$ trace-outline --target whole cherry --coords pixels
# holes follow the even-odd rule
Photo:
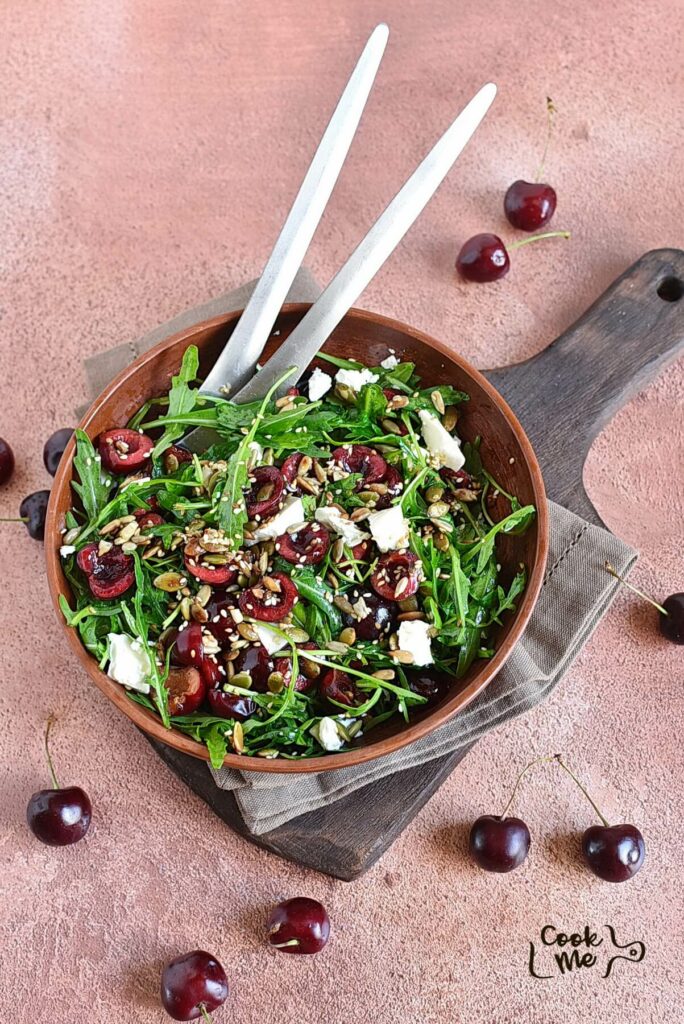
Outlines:
[[[469,851],[476,864],[484,870],[492,872],[507,873],[520,866],[526,859],[530,849],[531,839],[528,827],[520,818],[507,816],[523,777],[534,765],[550,759],[540,758],[527,765],[519,774],[508,802],[501,815],[483,815],[476,820],[471,829],[469,840]]]
[[[547,134],[543,156],[533,183],[518,178],[507,190],[504,200],[504,212],[512,226],[522,231],[536,231],[548,224],[556,210],[557,198],[555,190],[548,184],[540,182],[551,136],[555,108],[551,99],[547,97]]]
[[[213,1021],[210,1013],[224,1003],[230,992],[225,972],[219,961],[213,955],[201,950],[195,950],[169,961],[163,969],[161,981],[161,1001],[166,1011],[174,1020],[185,1021],[202,1019],[206,1022]]]
[[[659,613],[659,628],[663,636],[671,642],[680,645],[684,644],[684,592],[677,592],[664,599],[662,605],[628,582],[618,573],[610,563],[606,562],[605,569],[625,586],[633,592],[654,606]]]
[[[312,954],[321,951],[328,941],[330,934],[330,922],[327,912],[321,903],[308,897],[296,897],[284,901],[276,905],[269,916],[267,925],[269,944],[285,953],[296,954]]]
[[[65,449],[69,441],[73,435],[73,428],[60,428],[49,437],[44,446],[43,453],[43,459],[45,467],[49,474],[54,477]]]
[[[468,281],[480,283],[492,282],[500,279],[506,275],[510,268],[510,252],[532,242],[547,238],[557,237],[570,238],[570,233],[566,231],[553,231],[531,236],[517,241],[506,246],[499,236],[489,233],[483,233],[472,236],[462,246],[456,259],[456,267],[461,276]]]
[[[7,483],[13,474],[15,463],[13,452],[11,447],[7,441],[0,437],[0,485]]]
[[[30,494],[22,500],[19,510],[19,517],[0,518],[0,522],[23,522],[33,540],[43,541],[44,537],[46,515],[50,494],[49,490],[40,490]]]
[[[558,764],[571,778],[582,792],[603,824],[591,826],[585,830],[582,839],[582,850],[584,858],[591,871],[598,877],[605,881],[616,883],[627,881],[636,875],[642,866],[645,858],[645,844],[643,836],[637,827],[629,823],[610,825],[584,786],[564,762],[559,755],[555,755]]]
[[[51,846],[73,845],[84,837],[90,825],[92,814],[92,806],[89,798],[81,787],[60,788],[55,773],[49,749],[49,735],[54,719],[51,715],[46,726],[44,741],[46,755],[53,788],[41,790],[32,795],[27,806],[27,821],[31,830],[40,841]]]

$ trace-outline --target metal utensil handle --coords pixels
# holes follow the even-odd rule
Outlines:
[[[334,278],[284,343],[263,368],[233,399],[242,403],[262,398],[284,372],[292,366],[297,368],[284,386],[284,390],[294,384],[349,309],[392,252],[434,193],[486,114],[496,94],[496,86],[490,83],[484,86],[468,104],[436,144],[385,210]]]
[[[384,52],[389,32],[387,25],[381,23],[373,31],[353,72],[328,125],[260,279],[228,343],[199,390],[205,393],[217,395],[226,385],[234,393],[254,375],[258,360],[328,201],[356,131]]]

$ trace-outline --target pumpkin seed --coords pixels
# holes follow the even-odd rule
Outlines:
[[[243,728],[240,722],[236,722],[234,726],[231,739],[233,747],[236,753],[241,754],[243,753],[245,748],[244,743],[244,735]]]
[[[264,485],[257,491],[256,500],[257,502],[261,502],[269,500],[272,497],[274,489],[274,483],[269,483]]]
[[[431,393],[431,400],[435,408],[441,415],[445,415],[445,406],[443,398],[441,394],[437,389]]]
[[[359,493],[359,497],[365,504],[370,505],[374,505],[377,503],[378,495],[376,492],[370,490],[366,490]]]
[[[237,631],[243,638],[251,642],[255,642],[258,641],[258,635],[254,627],[249,623],[243,621],[237,624]]]
[[[443,487],[433,485],[426,490],[425,495],[426,499],[430,504],[438,501],[443,497],[444,491]]]
[[[275,460],[274,453],[272,448],[265,448],[262,455],[261,462],[262,465],[273,465]]]
[[[327,645],[329,650],[335,653],[344,654],[348,653],[348,645],[343,642],[331,640]]]
[[[276,759],[279,755],[278,750],[269,748],[265,748],[261,750],[256,752],[256,756],[263,758],[272,759]]]
[[[414,657],[412,653],[405,650],[398,649],[391,652],[391,657],[399,663],[409,665],[414,663]]]
[[[383,681],[391,681],[395,678],[396,674],[394,670],[390,669],[381,669],[372,673],[373,677]]]
[[[209,616],[205,608],[195,602],[194,601],[191,606],[191,615],[193,620],[200,623],[208,622]]]
[[[344,541],[342,538],[338,538],[335,542],[333,546],[332,553],[332,557],[333,561],[337,563],[341,561],[344,556]]]
[[[449,534],[453,532],[453,527],[451,523],[446,520],[442,519],[437,519],[436,517],[431,519],[432,524],[440,531],[444,533]]]
[[[291,627],[284,626],[282,627],[287,633],[287,635],[292,642],[297,643],[304,643],[308,642],[310,638],[308,633],[303,629],[297,626]]]
[[[363,723],[361,719],[357,718],[352,724],[348,726],[346,731],[350,740],[354,738],[361,730],[363,727]]]
[[[409,611],[400,613],[397,617],[399,621],[425,621],[426,617],[424,613],[419,611]]]
[[[450,543],[448,537],[445,533],[438,531],[434,537],[434,541],[435,545],[439,551],[444,552],[449,551]]]
[[[368,490],[382,496],[387,494],[388,490],[388,485],[384,483],[379,482],[377,483],[372,483],[368,485]]]
[[[244,671],[244,672],[237,673],[232,677],[231,684],[234,686],[247,689],[251,688],[252,682],[252,678],[249,672]]]
[[[211,587],[205,583],[199,589],[195,598],[196,603],[197,603],[203,607],[207,604],[211,597],[212,591]]]
[[[274,694],[281,693],[285,685],[284,675],[280,672],[274,671],[269,676],[267,680],[267,686],[269,691]]]
[[[191,603],[189,597],[184,597],[180,603],[180,607],[182,616],[186,621],[190,621],[191,617]]]
[[[228,564],[229,560],[227,556],[215,553],[204,554],[203,561],[209,565],[220,566]]]
[[[121,546],[122,551],[127,554],[131,554],[137,550],[137,545],[130,541],[125,541]]]
[[[161,574],[153,580],[153,584],[156,588],[170,593],[178,591],[184,584],[185,578],[177,572],[168,571]]]
[[[416,597],[413,595],[399,602],[399,606],[402,611],[414,611],[418,609],[418,602]]]
[[[399,424],[395,421],[388,418],[383,418],[381,421],[381,425],[385,433],[390,433],[394,435],[401,436],[402,434],[402,430]]]
[[[458,419],[458,409],[454,406],[448,406],[445,411],[442,421],[442,425],[450,434],[456,426]]]
[[[309,680],[315,679],[321,674],[321,666],[309,659],[300,657],[299,667],[302,674]]]
[[[448,504],[442,501],[435,501],[427,509],[428,515],[431,519],[440,518],[448,514],[449,510]]]
[[[339,633],[339,641],[342,643],[350,646],[354,644],[356,640],[356,633],[353,627],[346,627]]]
[[[334,390],[335,395],[341,400],[347,403],[354,403],[356,399],[356,394],[354,390],[347,385],[338,383],[335,387]]]

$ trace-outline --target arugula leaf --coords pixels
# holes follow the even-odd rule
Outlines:
[[[207,729],[203,731],[201,737],[204,741],[207,747],[210,757],[211,766],[216,770],[221,769],[225,757],[227,753],[226,723],[224,721],[223,725],[216,723],[212,725]]]
[[[376,423],[384,414],[387,408],[387,400],[384,395],[381,387],[376,383],[370,383],[363,386],[358,396],[357,405],[358,415],[364,420],[370,423]]]
[[[74,468],[78,474],[80,482],[72,481],[72,486],[80,498],[89,522],[96,518],[106,504],[112,483],[111,479],[105,477],[102,471],[100,456],[96,452],[90,439],[84,431],[76,429],[75,433],[76,441],[76,451],[73,461]]]
[[[333,633],[337,635],[342,627],[342,617],[340,612],[332,602],[334,592],[321,577],[310,570],[303,569],[291,572],[291,574],[301,596],[318,607],[328,620]],[[286,571],[292,570],[292,566],[287,564]]]
[[[163,421],[188,414],[194,410],[197,400],[198,390],[188,387],[197,377],[199,362],[198,348],[194,345],[190,345],[185,351],[178,375],[172,377],[169,399],[168,411]],[[172,442],[182,436],[184,429],[182,425],[167,423],[164,432],[152,451],[152,457],[156,459],[170,446]]]
[[[476,569],[477,574],[482,573],[487,563],[493,554],[496,536],[501,532],[509,533],[518,528],[528,525],[536,513],[533,505],[527,505],[513,512],[508,516],[494,525],[477,543],[470,548],[465,557],[466,561],[470,561],[474,554],[478,552],[478,559]]]

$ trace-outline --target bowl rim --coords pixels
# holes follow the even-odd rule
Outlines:
[[[343,752],[299,760],[249,758],[229,752],[223,762],[223,768],[282,774],[306,774],[352,767],[392,753],[424,737],[453,718],[489,685],[509,657],[528,623],[543,583],[549,544],[548,505],[541,471],[532,447],[520,423],[508,404],[483,374],[443,342],[395,318],[352,307],[343,319],[353,318],[364,324],[371,323],[408,335],[415,341],[434,350],[475,380],[504,415],[517,440],[529,470],[537,513],[537,540],[528,582],[509,634],[490,660],[482,663],[482,668],[449,708],[441,707],[396,733],[371,744]],[[77,633],[66,624],[59,605],[60,595],[68,596],[59,551],[61,538],[57,507],[64,490],[70,486],[75,439],[71,438],[54,479],[46,517],[45,550],[49,590],[60,624],[69,644],[92,681],[130,720],[153,739],[184,753],[209,762],[209,753],[204,745],[179,731],[165,728],[157,715],[131,700],[124,689],[98,668],[98,664],[83,646]],[[92,403],[82,417],[77,428],[86,432],[93,419],[122,385],[165,350],[191,343],[197,333],[235,323],[242,310],[238,310],[212,317],[175,332],[142,354],[117,375]],[[282,307],[281,315],[305,313],[312,303],[288,303]]]

